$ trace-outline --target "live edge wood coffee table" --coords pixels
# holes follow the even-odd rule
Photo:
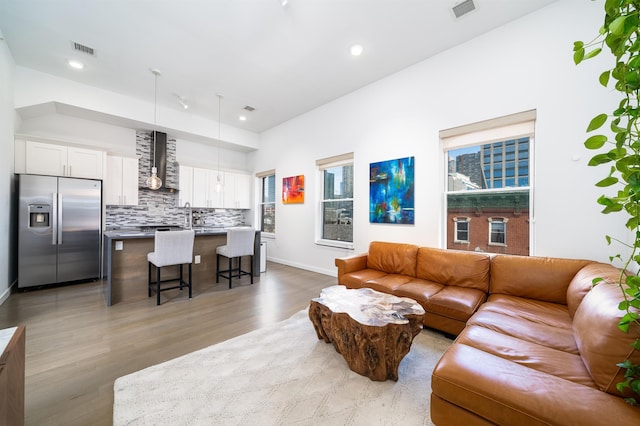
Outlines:
[[[409,351],[413,339],[421,330],[425,312],[421,306],[412,299],[393,296],[367,288],[348,289],[342,284],[322,289],[320,297],[310,300],[309,315],[319,339],[323,339],[327,343],[333,343],[334,347],[345,359],[352,370],[375,381],[398,380],[398,368],[402,359]]]

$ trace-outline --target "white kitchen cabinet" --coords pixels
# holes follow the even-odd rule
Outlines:
[[[223,197],[224,173],[217,170],[206,169],[202,168],[193,168],[193,184],[192,207],[219,208],[223,208]],[[220,180],[218,182],[218,176]]]
[[[251,181],[251,175],[225,172],[224,181],[224,208],[249,209],[250,207]]]
[[[116,156],[107,156],[107,169],[104,181],[104,189],[106,205],[138,205],[138,159]]]
[[[103,179],[103,170],[104,152],[96,150],[30,141],[26,141],[26,153],[25,157],[26,165],[26,173],[33,174],[99,179]]]
[[[193,207],[193,167],[180,165],[179,168],[179,182],[178,207],[184,207],[185,203],[189,202]]]

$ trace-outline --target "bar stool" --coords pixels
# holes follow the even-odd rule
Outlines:
[[[157,305],[160,305],[160,292],[173,289],[188,287],[190,299],[192,296],[192,267],[193,251],[195,232],[192,230],[185,230],[181,231],[155,231],[154,252],[148,253],[147,257],[148,263],[148,296],[150,297],[153,290],[157,295]],[[180,277],[161,281],[161,267],[179,265]],[[188,263],[188,282],[183,281],[183,265]],[[168,287],[161,287],[161,283],[172,282],[171,281],[179,281],[179,285]],[[152,283],[152,264],[156,269],[156,281]]]
[[[255,229],[248,227],[232,227],[227,229],[227,244],[216,248],[216,283],[219,283],[219,276],[228,279],[229,283],[229,288],[232,288],[232,277],[240,278],[241,276],[250,275],[252,285],[253,283],[253,261],[254,251]],[[250,272],[242,270],[242,256],[250,256]],[[220,270],[220,256],[228,257],[228,269],[224,270]],[[237,267],[233,268],[232,263],[237,257]]]

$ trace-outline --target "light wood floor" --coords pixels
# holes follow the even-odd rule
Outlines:
[[[317,296],[322,288],[336,284],[336,278],[269,262],[266,271],[252,286],[244,276],[230,291],[227,284],[194,283],[193,299],[189,300],[185,291],[175,290],[162,293],[162,306],[156,306],[154,297],[123,301],[110,307],[105,306],[101,282],[96,282],[14,293],[0,308],[0,329],[22,324],[26,325],[26,367],[25,416],[27,425],[110,425],[112,421],[113,383],[118,377],[208,346],[285,319],[308,305],[310,299]]]

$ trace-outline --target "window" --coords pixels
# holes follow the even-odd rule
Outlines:
[[[319,217],[320,217],[318,229],[317,243],[331,246],[353,248],[353,222],[354,218],[353,207],[353,153],[316,161],[320,178],[319,181],[322,186],[320,190]]]
[[[506,245],[506,224],[509,219],[501,218],[489,218],[489,244],[496,245]]]
[[[468,217],[460,218],[456,217],[454,220],[455,228],[454,233],[455,231],[455,236],[454,243],[469,243],[469,224],[470,220]]]
[[[521,113],[447,130],[441,131],[440,136],[447,166],[446,193],[445,235],[447,248],[484,252],[529,255],[531,251],[530,230],[532,180],[530,176],[534,133],[535,111]],[[507,233],[509,233],[509,244],[507,244]],[[471,218],[475,224],[471,228]]]
[[[260,208],[260,216],[259,220],[261,232],[268,233],[275,233],[275,171],[269,171],[257,174],[257,176],[260,180],[260,191],[261,195]]]

